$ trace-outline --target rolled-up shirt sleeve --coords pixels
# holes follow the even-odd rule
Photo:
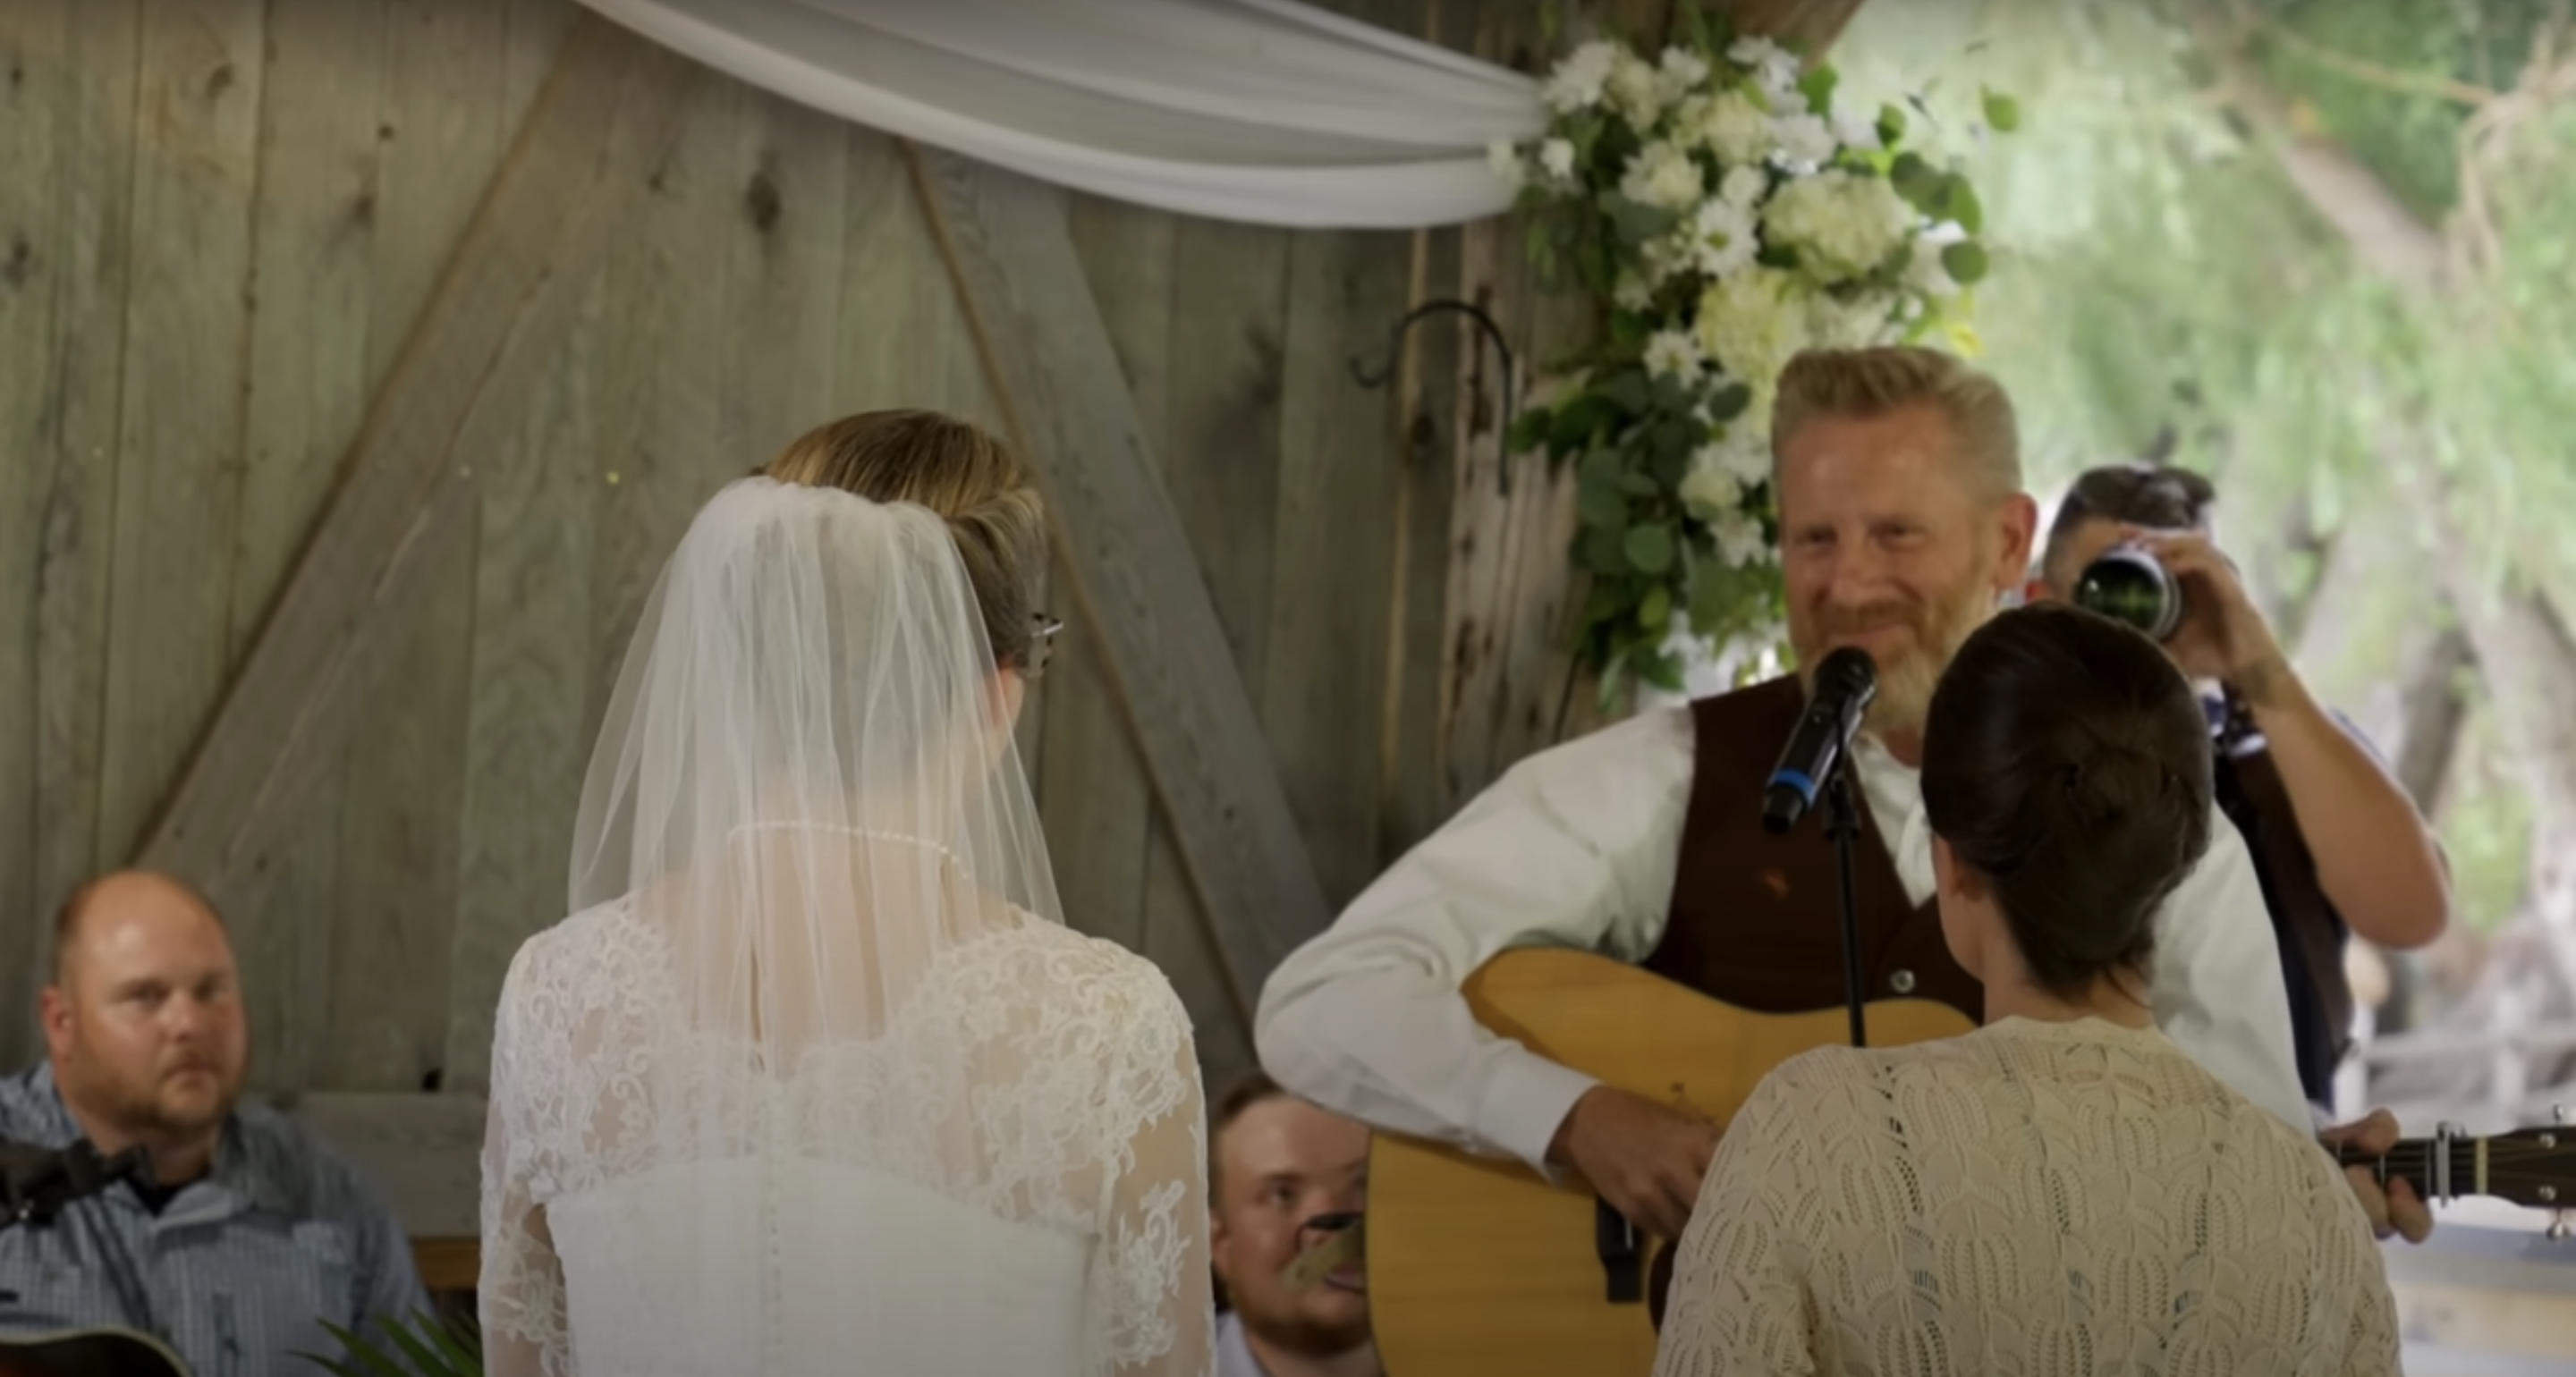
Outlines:
[[[1256,1018],[1256,1045],[1265,1070],[1294,1093],[1369,1124],[1486,1154],[1515,1156],[1545,1174],[1547,1149],[1568,1109],[1597,1081],[1481,1028],[1458,991],[1469,974],[1504,950],[1532,945],[1590,950],[1627,961],[1641,961],[1662,938],[1693,775],[1692,720],[1686,707],[1646,713],[1522,761],[1386,872],[1329,929],[1293,953],[1268,979]]]

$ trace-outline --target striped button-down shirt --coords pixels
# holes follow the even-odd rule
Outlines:
[[[49,1223],[0,1227],[0,1334],[26,1334],[74,1328],[119,1327],[151,1333],[181,1355],[193,1377],[259,1377],[324,1372],[299,1352],[339,1359],[344,1349],[322,1326],[326,1322],[381,1338],[369,1317],[406,1318],[428,1305],[405,1236],[380,1196],[352,1168],[272,1109],[245,1102],[228,1125],[209,1174],[183,1187],[155,1214],[126,1182],[65,1206]],[[51,1149],[67,1147],[82,1136],[57,1090],[49,1064],[0,1081],[0,1139]]]

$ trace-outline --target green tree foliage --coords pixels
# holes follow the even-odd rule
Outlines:
[[[2169,0],[2162,5],[2113,0],[1935,0],[1865,6],[1834,53],[1850,98],[1898,100],[1920,117],[1966,127],[1987,87],[2018,95],[2023,132],[1986,145],[1965,168],[1986,194],[1995,266],[1977,305],[1989,359],[2023,408],[2031,484],[2046,500],[2080,467],[2154,451],[2215,476],[2223,496],[2223,538],[2249,562],[2280,564],[2274,590],[2293,602],[2315,572],[2277,554],[2293,534],[2369,526],[2396,539],[2383,558],[2338,565],[2371,628],[2344,663],[2307,666],[2330,696],[2349,697],[2391,674],[2404,628],[2447,614],[2434,560],[2466,561],[2480,588],[2535,590],[2569,621],[2576,602],[2576,344],[2576,79],[2539,91],[2534,53],[2553,6],[2468,0]],[[2371,264],[2261,141],[2280,132],[2244,118],[2234,84],[2259,84],[2295,134],[2339,148],[2451,255],[2438,292],[2409,292]],[[2461,778],[2444,824],[2480,911],[2518,890],[2525,808],[2485,795],[2510,776],[2473,768]],[[2576,56],[2573,32],[2556,44],[2557,62]],[[2405,465],[2422,463],[2433,480],[2409,484]]]

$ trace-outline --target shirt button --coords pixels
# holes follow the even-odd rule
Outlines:
[[[1890,987],[1900,995],[1912,992],[1915,987],[1915,976],[1910,970],[1898,969],[1890,976]]]

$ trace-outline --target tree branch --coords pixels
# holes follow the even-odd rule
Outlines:
[[[2319,65],[2382,89],[2445,99],[2474,108],[2496,98],[2498,93],[2484,87],[2450,78],[2387,67],[2328,48],[2268,16],[2255,15],[2254,21],[2270,36]]]
[[[2408,293],[2430,295],[2445,287],[2450,256],[2443,234],[2416,216],[2380,179],[2336,142],[2302,132],[2286,101],[2251,67],[2244,54],[2245,25],[2227,25],[2204,4],[2185,5],[2184,15],[2197,43],[2221,71],[2228,103],[2246,118],[2306,200],[2344,239],[2364,264]]]

